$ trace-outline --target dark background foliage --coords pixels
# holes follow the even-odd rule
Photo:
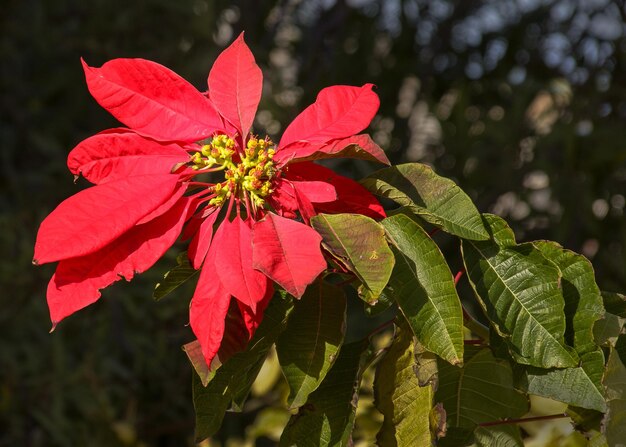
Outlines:
[[[454,179],[472,196],[481,211],[494,212],[508,219],[521,240],[549,238],[592,258],[601,289],[626,291],[626,222],[623,217],[626,189],[626,43],[624,2],[616,0],[490,0],[456,2],[449,0],[349,0],[275,1],[144,0],[128,2],[61,0],[6,0],[0,18],[0,134],[1,150],[0,281],[0,446],[133,445],[175,446],[192,443],[193,417],[190,395],[190,368],[179,346],[192,339],[186,314],[191,287],[156,304],[151,298],[153,285],[174,262],[175,252],[130,284],[118,284],[105,291],[102,300],[63,322],[51,336],[44,292],[54,266],[30,266],[37,225],[59,202],[86,185],[74,183],[64,164],[68,151],[82,139],[117,123],[91,99],[83,81],[80,56],[96,67],[115,57],[143,57],[169,66],[202,90],[213,59],[242,29],[265,75],[264,93],[255,129],[279,137],[282,128],[327,85],[375,83],[382,105],[370,131],[394,162],[419,161],[432,164],[439,173]],[[335,166],[358,179],[372,170],[372,165],[350,161]],[[247,418],[227,418],[222,437],[243,432]],[[444,240],[447,256],[454,258],[457,246]]]

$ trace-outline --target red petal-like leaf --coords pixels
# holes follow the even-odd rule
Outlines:
[[[203,355],[208,365],[212,365],[211,364],[220,347],[224,335],[225,325],[225,318],[229,308],[231,296],[222,285],[212,269],[205,266],[201,272],[195,292],[190,305],[190,325],[201,346]]]
[[[202,218],[197,213],[191,217],[184,228],[181,234],[181,241],[186,241],[195,236],[198,230],[204,219]],[[190,260],[191,262],[191,257]]]
[[[207,386],[208,380],[212,375],[211,373],[216,370],[223,364],[229,360],[233,355],[245,349],[249,338],[249,333],[239,308],[240,301],[229,299],[230,303],[226,314],[222,339],[217,354],[207,353],[209,356],[214,355],[214,357],[209,357],[210,367],[207,363],[205,356],[202,352],[202,346],[198,340],[189,343],[183,346],[183,350],[187,353],[189,359],[201,379],[203,386]]]
[[[292,181],[292,185],[300,194],[305,196],[310,202],[316,203],[331,202],[337,200],[337,193],[333,185],[329,183],[320,181]]]
[[[170,173],[175,164],[187,161],[190,157],[182,147],[174,143],[160,143],[125,129],[111,129],[88,138],[77,145],[69,154],[67,164],[70,171],[76,175],[80,174],[91,182],[97,184],[134,175],[141,175],[163,173]]]
[[[295,194],[296,198],[301,217],[306,225],[309,225],[311,217],[315,216],[316,211],[311,201],[307,197],[297,190],[296,189]]]
[[[160,216],[166,212],[176,204],[186,191],[186,184],[178,184],[173,194],[164,202],[155,209],[139,220],[135,225],[140,225],[148,222]]]
[[[253,257],[253,267],[258,269],[281,286],[289,293],[298,298],[302,296],[306,288],[326,267],[326,263],[320,249],[321,236],[313,229],[299,222],[268,213],[264,219],[254,224],[252,237]]]
[[[235,41],[218,56],[209,74],[208,80],[209,96],[221,114],[237,128],[244,139],[251,127],[261,97],[263,80],[261,71],[255,62],[253,54],[245,43],[242,32]]]
[[[255,313],[247,306],[240,301],[236,300],[238,306],[250,339],[251,339],[262,320],[264,312],[272,297],[274,292],[274,289],[271,282],[268,282],[268,285],[266,293],[262,300],[257,303],[257,307]]]
[[[346,177],[339,175],[327,168],[317,164],[308,162],[290,164],[287,174],[288,179],[313,181],[313,180],[331,183],[334,186],[337,193],[337,200],[333,202],[321,203],[314,204],[315,209],[319,212],[334,213],[355,213],[360,214],[377,219],[381,219],[387,217],[383,208],[375,197],[359,183]]]
[[[292,161],[302,161],[329,158],[339,158],[344,157],[362,159],[380,162],[389,165],[390,162],[382,149],[366,134],[362,134],[340,139],[333,140],[327,143],[317,143],[295,142],[280,150],[273,158],[279,166],[284,165]]]
[[[168,68],[151,61],[140,59],[115,59],[106,63],[100,68],[90,67],[82,60],[89,91],[98,103],[124,124],[137,131],[163,141],[198,141],[224,129],[223,121],[210,101],[190,84]]]
[[[252,263],[252,236],[249,224],[238,216],[231,222],[226,217],[217,230],[210,249],[215,249],[216,255],[215,269],[225,289],[236,298],[251,308],[252,312],[256,312],[256,305],[265,295],[267,288],[267,278],[260,272],[254,269]]]
[[[137,273],[143,272],[152,266],[176,240],[182,228],[187,208],[190,202],[187,198],[183,198],[165,214],[150,222],[135,227],[110,244],[95,252],[84,256],[63,260],[58,264],[56,272],[49,283],[47,297],[51,320],[55,324],[76,311],[98,300],[101,295],[100,290],[123,278],[129,280]]]
[[[326,182],[314,181],[291,181],[284,179],[280,179],[274,183],[274,192],[270,197],[270,203],[280,216],[291,218],[296,218],[295,211],[299,211],[305,223],[308,224],[310,218],[316,214],[312,202],[331,202],[337,200],[337,195],[334,186]]]
[[[278,179],[274,181],[273,186],[274,192],[270,195],[268,199],[272,207],[276,210],[278,214],[288,218],[295,218],[296,216],[295,212],[298,208],[298,204],[292,182],[279,177]]]
[[[236,353],[243,350],[246,346],[249,340],[249,330],[246,325],[244,318],[240,310],[241,302],[233,298],[230,303],[229,310],[225,319],[225,326],[224,335],[217,356],[222,364]]]
[[[215,209],[210,215],[203,219],[199,226],[197,231],[190,243],[188,249],[188,256],[194,269],[199,269],[203,262],[208,252],[213,236],[213,226],[219,214],[219,210]]]
[[[127,231],[143,217],[155,209],[169,198],[177,184],[178,176],[169,174],[135,176],[106,183],[83,190],[63,202],[45,218],[39,229],[35,246],[34,263],[41,264],[84,255],[100,249]]]
[[[325,143],[331,140],[348,137],[360,132],[368,126],[378,109],[379,105],[379,98],[372,90],[373,84],[367,84],[361,87],[345,86],[334,86],[323,89],[318,95],[315,103],[306,108],[286,129],[279,144],[279,151],[288,145],[297,141],[303,141]]]

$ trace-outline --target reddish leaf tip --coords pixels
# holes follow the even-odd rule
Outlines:
[[[298,298],[302,296],[307,287],[326,267],[326,261],[321,252],[320,245],[322,238],[315,230],[302,223],[279,216],[269,212],[265,219],[256,222],[253,228],[252,244],[253,250],[253,267],[262,272],[269,278],[281,285],[288,293]]]
[[[82,67],[83,67],[84,71],[86,71],[92,68],[92,67],[88,65],[86,61],[81,57],[80,59]]]
[[[52,324],[52,326],[49,332],[50,333],[54,332],[58,324],[58,322],[57,321],[53,321]]]

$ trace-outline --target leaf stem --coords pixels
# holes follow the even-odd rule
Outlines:
[[[387,328],[392,325],[395,321],[395,318],[392,318],[392,319],[385,322],[378,326],[368,333],[367,338],[368,339],[369,339],[375,334]]]
[[[455,274],[454,282],[455,286],[457,286],[459,282],[465,271],[464,269],[460,269],[462,270],[458,271],[456,275]]]
[[[483,427],[487,427],[501,425],[517,424],[521,423],[537,421],[545,420],[549,420],[569,417],[567,414],[563,413],[548,415],[525,418],[513,419],[507,419],[498,421],[494,421],[478,424],[479,426]]]

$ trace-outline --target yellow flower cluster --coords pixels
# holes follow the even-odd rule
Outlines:
[[[232,195],[237,196],[244,200],[249,199],[254,207],[263,207],[267,196],[272,193],[271,180],[276,172],[272,159],[275,153],[275,145],[269,138],[261,139],[252,136],[248,141],[243,153],[236,156],[235,141],[224,135],[219,135],[214,138],[211,143],[203,146],[201,150],[193,155],[191,160],[193,169],[214,171],[225,169],[225,182],[217,183],[213,188],[216,195],[208,204],[221,207]]]
[[[210,144],[203,145],[200,152],[196,152],[192,157],[192,169],[200,170],[210,168],[216,165],[224,166],[227,169],[228,164],[232,164],[232,157],[235,153],[235,141],[225,135],[219,135],[212,139]]]

